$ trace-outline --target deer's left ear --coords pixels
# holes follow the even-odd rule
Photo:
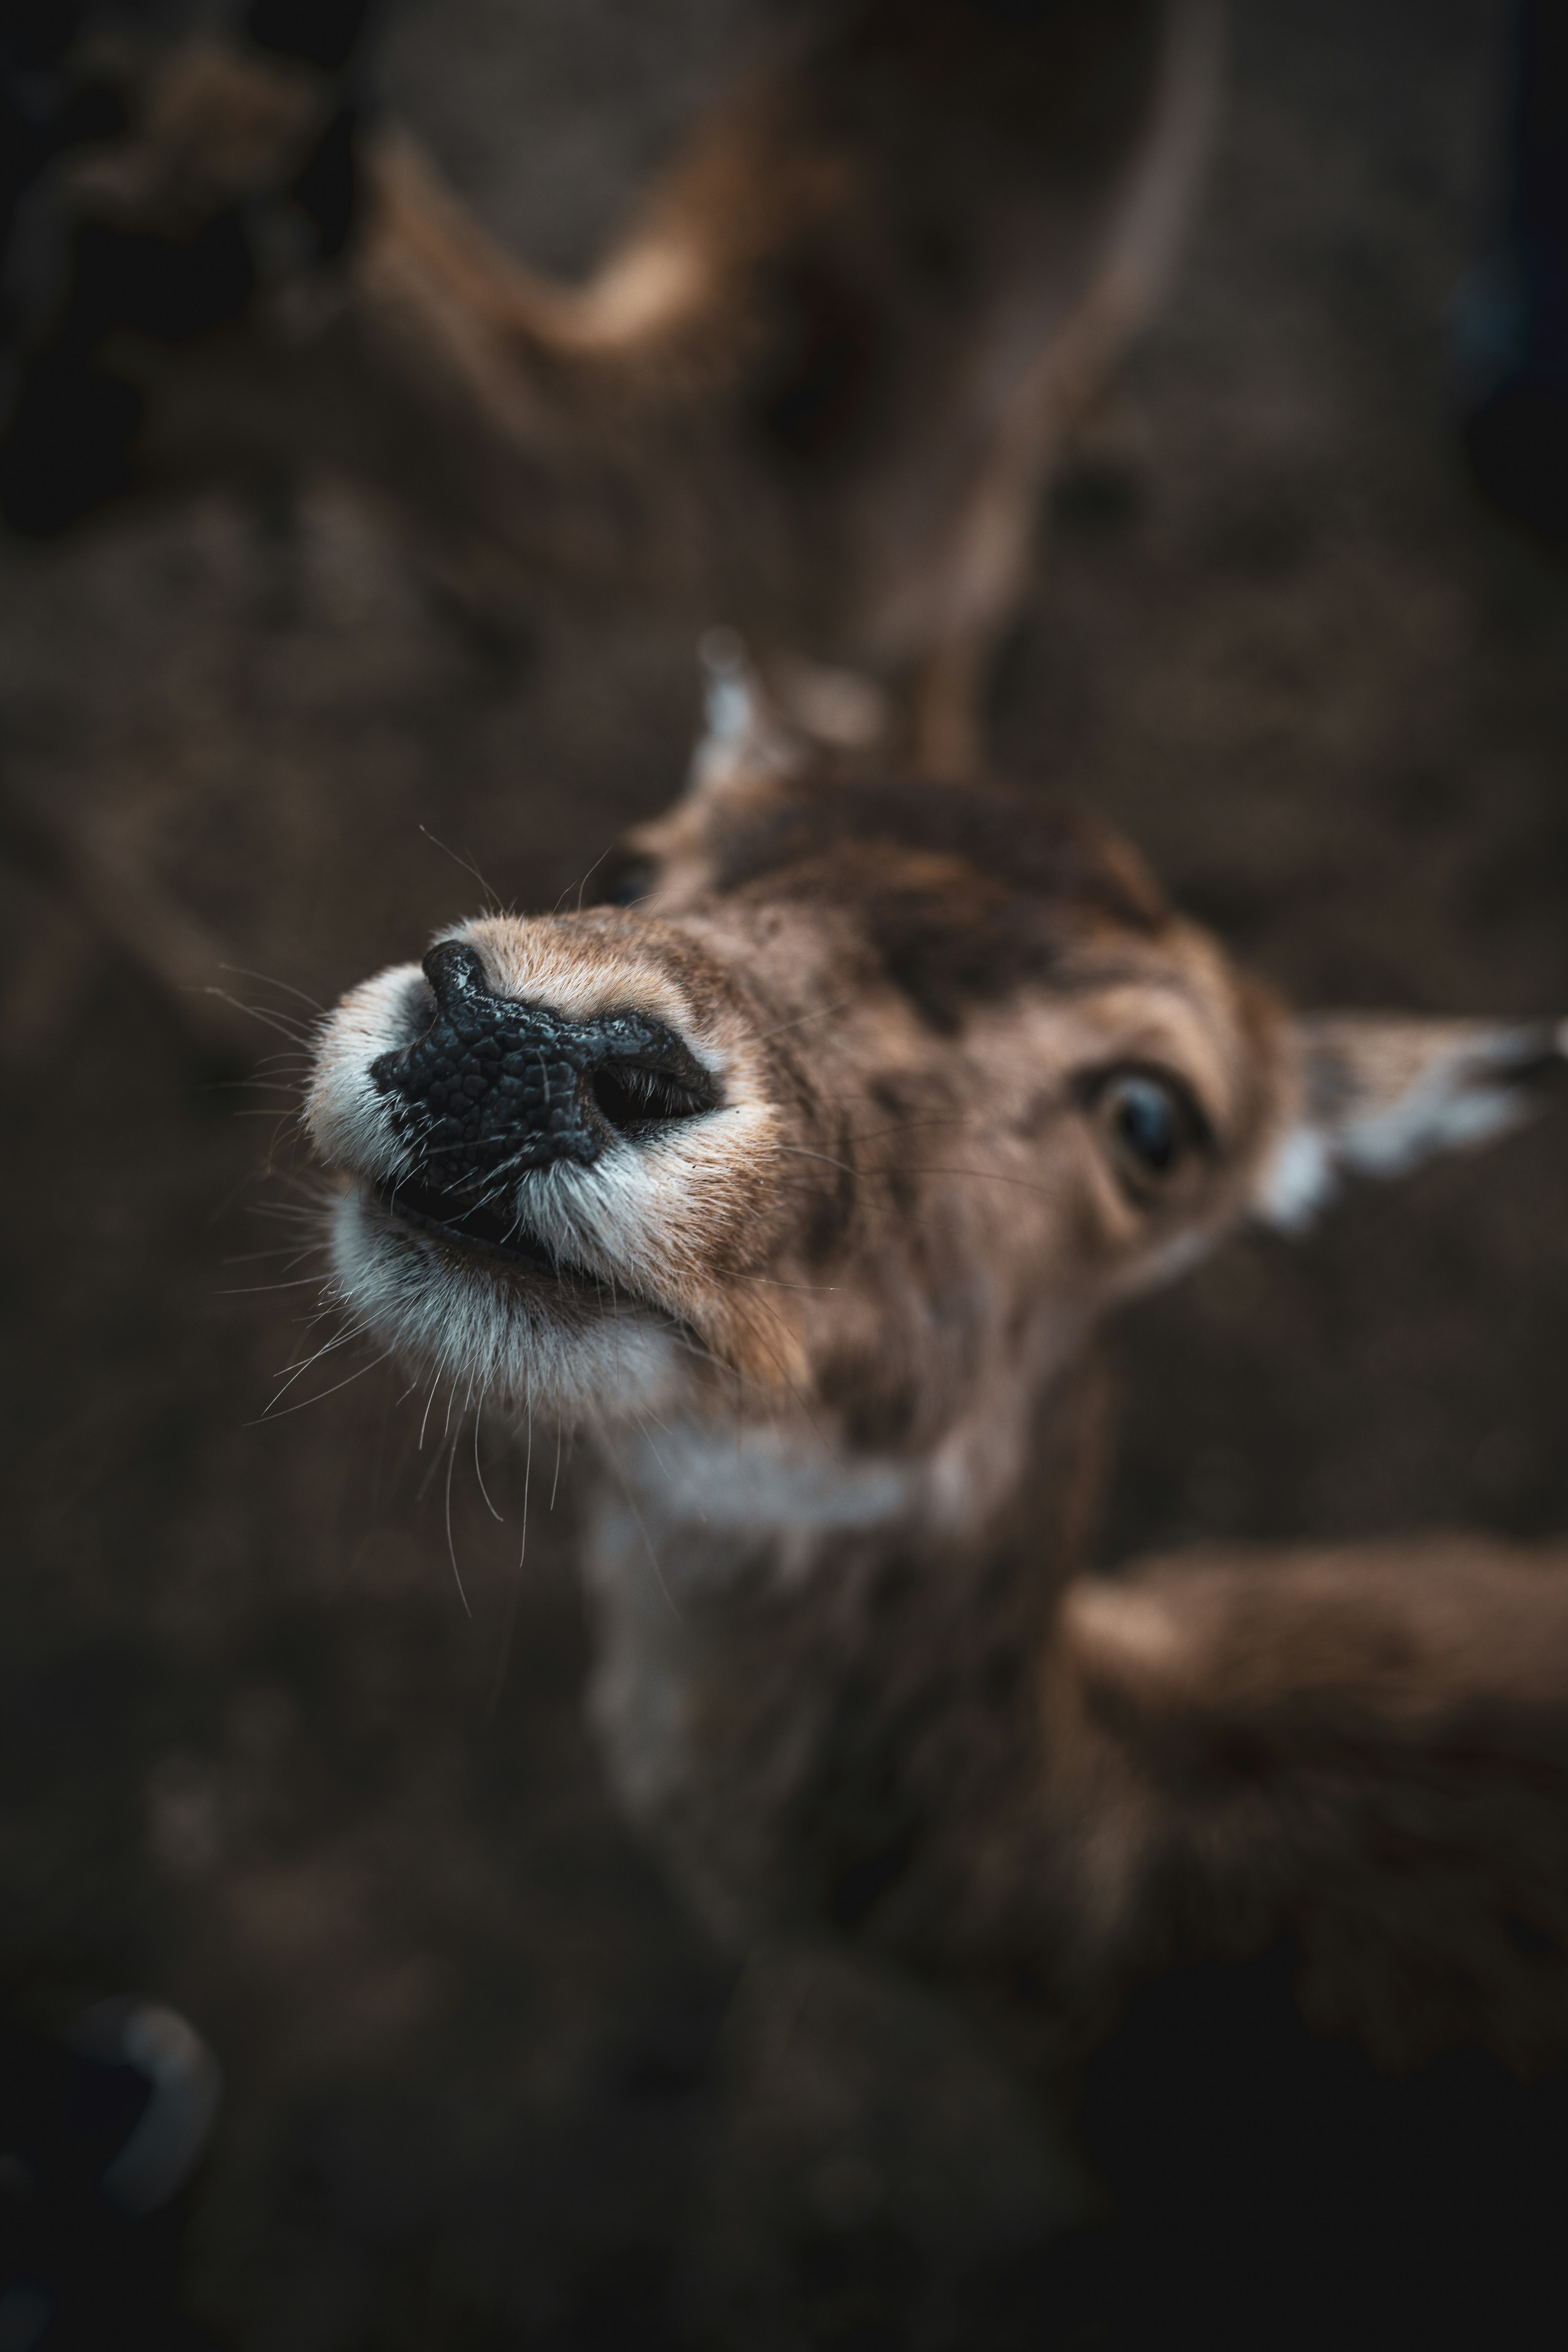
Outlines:
[[[1351,1177],[1386,1179],[1402,1176],[1438,1152],[1479,1147],[1520,1123],[1536,1108],[1543,1085],[1566,1066],[1568,1024],[1550,1021],[1500,1024],[1353,1013],[1300,1017],[1293,1025],[1300,1076],[1300,1110],[1263,1168],[1254,1208],[1260,1219],[1289,1233],[1304,1228]]]
[[[697,796],[762,785],[801,768],[820,751],[865,752],[889,742],[894,720],[889,698],[873,679],[859,673],[774,655],[764,681],[738,632],[726,626],[705,631],[698,647],[704,685],[704,730],[695,751],[687,790]]]
[[[738,632],[726,626],[707,630],[698,646],[703,678],[704,730],[694,752],[687,787],[689,796],[700,798],[766,783],[801,765],[802,747],[769,695]]]

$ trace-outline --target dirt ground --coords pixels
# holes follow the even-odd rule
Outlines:
[[[258,1089],[201,1068],[163,1003],[77,918],[0,867],[8,1484],[0,1580],[0,1979],[63,2004],[138,1986],[199,2023],[226,2071],[223,2129],[194,2204],[191,2305],[248,2352],[402,2347],[963,2346],[1124,2341],[1054,2307],[1052,2159],[1019,2097],[944,2013],[833,1962],[759,1953],[739,1973],[700,1938],[608,1806],[581,1717],[585,1635],[572,1562],[575,1475],[568,1463],[518,1573],[521,1465],[486,1444],[487,1509],[388,1367],[294,1411],[267,1408],[313,1341],[309,1170],[289,1136],[290,1037],[257,1033],[285,1056]],[[1568,1005],[1568,571],[1514,535],[1468,489],[1454,454],[1445,310],[1478,245],[1508,16],[1504,0],[1241,0],[1215,176],[1178,291],[1138,371],[1147,478],[1135,498],[1079,492],[1042,532],[1041,559],[997,685],[998,764],[1028,784],[1082,799],[1141,843],[1176,894],[1299,1002],[1536,1013]],[[46,553],[0,550],[0,755],[16,792],[121,830],[221,937],[245,997],[289,1026],[478,896],[469,859],[505,900],[549,905],[682,771],[695,709],[686,635],[541,610],[484,644],[432,606],[383,526],[327,488],[289,530],[232,504],[122,520]],[[1515,1534],[1568,1528],[1568,1118],[1348,1204],[1300,1243],[1248,1240],[1120,1335],[1126,1421],[1107,1559],[1200,1535],[1331,1535],[1455,1522]],[[400,104],[479,211],[523,251],[578,268],[745,32],[747,0],[437,0],[396,40]],[[280,1402],[333,1391],[331,1356]]]

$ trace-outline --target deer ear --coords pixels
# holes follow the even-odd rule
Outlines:
[[[688,783],[688,796],[700,797],[764,782],[800,765],[801,747],[768,695],[739,633],[726,626],[706,630],[698,647],[704,688],[704,730],[694,751]]]
[[[689,795],[748,788],[798,770],[821,751],[864,752],[889,744],[895,717],[889,695],[875,680],[858,672],[826,667],[787,656],[774,656],[765,683],[737,631],[719,626],[704,633],[698,648],[704,682],[704,731],[694,754],[688,783]]]
[[[1300,1017],[1293,1024],[1300,1082],[1300,1110],[1266,1164],[1254,1205],[1261,1219],[1288,1233],[1302,1230],[1351,1177],[1398,1178],[1440,1152],[1479,1147],[1532,1115],[1544,1082],[1563,1069],[1568,1048],[1568,1023],[1540,1022],[1502,1024],[1352,1013]]]

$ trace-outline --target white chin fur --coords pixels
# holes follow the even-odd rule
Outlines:
[[[338,1290],[353,1320],[400,1356],[470,1397],[491,1397],[516,1409],[568,1423],[621,1419],[668,1402],[682,1369],[681,1339],[656,1309],[625,1302],[602,1304],[545,1276],[514,1276],[461,1263],[436,1240],[397,1224],[356,1192],[339,1201],[331,1242]]]

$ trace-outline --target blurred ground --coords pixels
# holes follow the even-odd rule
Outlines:
[[[230,2093],[193,2242],[193,2295],[251,2352],[416,2347],[1038,2343],[1049,2314],[1008,2285],[1050,2213],[1050,2163],[1016,2099],[955,2026],[920,2000],[798,1958],[760,1956],[739,1981],[690,1929],[606,1806],[578,1711],[586,1643],[572,1570],[573,1470],[516,1561],[521,1466],[484,1449],[498,1527],[460,1457],[447,1538],[443,1451],[385,1370],[284,1418],[261,1415],[309,1338],[308,1206],[281,1093],[216,1087],[138,979],[33,887],[0,868],[9,1086],[4,1241],[7,1566],[0,1589],[0,1979],[58,2002],[134,1985],[184,2006],[221,2053]],[[1508,1013],[1568,1005],[1568,578],[1477,506],[1457,469],[1444,387],[1443,310],[1478,236],[1506,11],[1494,0],[1244,0],[1222,158],[1174,309],[1138,370],[1152,448],[1142,497],[1065,499],[998,688],[999,764],[1124,824],[1184,899],[1299,1000]],[[114,524],[48,554],[0,554],[0,748],[12,784],[123,829],[224,939],[251,1002],[322,1001],[474,904],[471,856],[502,898],[548,906],[679,779],[694,714],[689,646],[658,631],[533,621],[481,644],[430,606],[375,521],[323,490],[289,523],[226,505]],[[1356,1202],[1304,1244],[1248,1243],[1122,1328],[1127,1431],[1107,1555],[1200,1534],[1331,1534],[1463,1520],[1522,1534],[1568,1526],[1568,1255],[1562,1113],[1489,1157]],[[578,267],[752,19],[740,0],[442,0],[406,20],[396,56],[399,99],[481,214],[538,259]],[[353,1365],[331,1356],[286,1399],[331,1387]]]

